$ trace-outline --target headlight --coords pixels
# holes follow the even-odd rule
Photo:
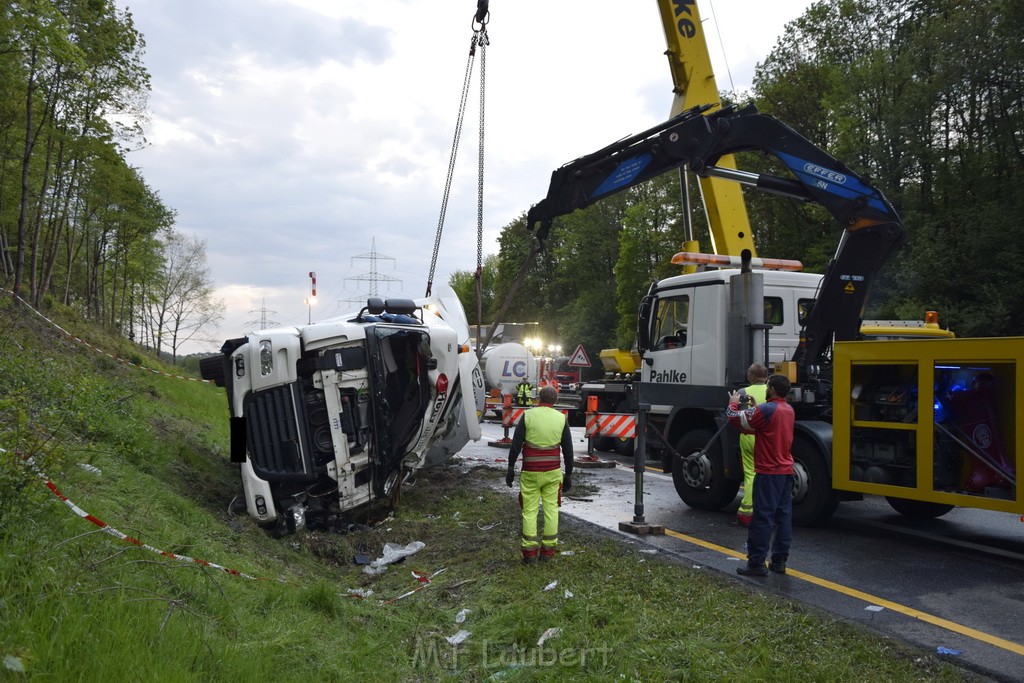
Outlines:
[[[270,340],[264,340],[260,342],[260,365],[261,375],[265,376],[271,374],[273,371],[273,361],[272,346]]]

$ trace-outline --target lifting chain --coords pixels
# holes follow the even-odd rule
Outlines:
[[[445,184],[426,290],[426,297],[431,295],[441,240],[460,141],[476,52],[479,46],[481,57],[480,86],[480,110],[478,190],[478,263],[477,269],[478,325],[480,313],[480,291],[479,280],[482,267],[482,249],[484,150],[483,143],[485,134],[484,117],[486,48],[489,43],[486,26],[489,20],[488,0],[478,0],[476,12],[473,19],[473,34],[463,84],[453,141]]]

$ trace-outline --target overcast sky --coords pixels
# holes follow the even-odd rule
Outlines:
[[[128,157],[177,216],[176,230],[206,240],[208,263],[227,314],[214,342],[188,345],[182,351],[216,350],[223,339],[244,335],[263,320],[284,325],[302,324],[353,309],[350,299],[365,298],[375,270],[379,295],[418,297],[424,295],[477,4],[472,0],[116,0],[130,11],[147,44],[144,60],[152,77],[146,147]],[[491,0],[487,60],[484,255],[496,253],[499,231],[545,195],[551,172],[559,165],[666,119],[673,99],[660,18],[654,0]],[[802,13],[811,0],[699,0],[720,90],[749,89],[755,65],[767,55],[786,24]],[[452,271],[476,268],[478,95],[478,56],[434,283],[446,284]],[[309,310],[310,270],[317,274],[318,305]]]

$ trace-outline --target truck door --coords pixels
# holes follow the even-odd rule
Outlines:
[[[690,337],[690,310],[691,298],[689,293],[674,293],[669,295],[659,296],[656,302],[651,323],[650,351],[649,356],[651,364],[642,366],[643,380],[656,382],[687,383],[691,374],[691,348],[693,341]]]

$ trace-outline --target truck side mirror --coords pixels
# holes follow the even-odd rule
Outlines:
[[[638,307],[637,332],[638,347],[642,351],[650,347],[650,321],[651,313],[654,307],[655,296],[647,295],[642,298]]]

